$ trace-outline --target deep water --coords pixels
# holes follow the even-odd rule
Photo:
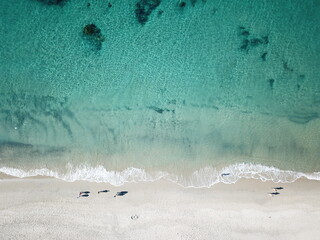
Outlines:
[[[306,173],[320,172],[320,0],[259,1],[239,0],[226,1],[210,0],[140,0],[110,1],[40,0],[8,1],[0,0],[0,168],[10,168],[31,171],[35,169],[48,169],[58,176],[76,171],[79,176],[84,165],[89,169],[99,169],[99,178],[103,178],[101,168],[107,171],[124,171],[131,167],[151,172],[157,177],[161,171],[183,177],[209,167],[205,174],[219,175],[224,167],[242,163],[253,164]]]

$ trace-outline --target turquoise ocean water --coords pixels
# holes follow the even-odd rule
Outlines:
[[[242,177],[266,179],[277,181],[292,181],[300,177],[320,180],[320,0],[257,1],[241,0],[224,1],[220,0],[125,0],[121,1],[45,0],[28,0],[10,1],[0,0],[0,172],[16,176],[47,175],[71,181],[78,179],[107,182],[118,185],[128,181],[154,180],[160,178],[166,178],[186,186],[209,186],[217,182],[233,182]],[[223,178],[221,173],[231,173]]]

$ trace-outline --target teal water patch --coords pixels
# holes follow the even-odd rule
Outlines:
[[[176,172],[191,172],[207,166],[218,167],[241,162],[261,164],[287,170],[310,172],[320,171],[320,137],[318,133],[320,126],[320,87],[319,76],[320,50],[319,1],[254,2],[248,1],[187,1],[143,0],[114,2],[80,1],[42,1],[30,0],[13,3],[2,1],[0,5],[1,22],[0,105],[0,166],[31,169],[44,167],[58,171],[71,163],[76,166],[86,163],[93,167],[100,165],[109,170],[123,170],[129,167]]]

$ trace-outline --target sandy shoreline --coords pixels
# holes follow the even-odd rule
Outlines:
[[[183,188],[175,184],[165,181],[161,181],[150,183],[129,183],[119,187],[114,187],[108,184],[79,181],[71,183],[49,178],[29,178],[25,179],[9,178],[1,178],[0,183],[0,239],[172,239],[305,239],[309,237],[313,239],[320,234],[320,181],[299,180],[294,183],[286,184],[277,184],[255,180],[242,180],[235,184],[217,184],[210,188]],[[271,198],[267,193],[277,186],[284,187],[280,195]],[[88,198],[77,198],[79,192],[87,190],[91,192]],[[129,191],[125,196],[114,198],[115,193],[121,191]],[[97,192],[106,188],[111,192],[98,194]]]

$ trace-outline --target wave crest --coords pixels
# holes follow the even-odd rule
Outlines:
[[[109,171],[101,165],[94,167],[84,164],[75,168],[70,165],[67,166],[67,173],[60,173],[47,168],[35,169],[26,171],[21,169],[6,167],[1,167],[0,172],[12,176],[21,178],[39,176],[46,176],[55,178],[70,182],[81,180],[92,182],[105,182],[115,186],[120,186],[127,182],[141,182],[146,181],[150,182],[165,179],[176,183],[184,187],[210,187],[218,183],[232,184],[243,178],[250,179],[259,179],[262,181],[272,181],[276,183],[288,183],[293,182],[300,178],[305,178],[311,180],[320,180],[320,172],[308,173],[297,172],[288,170],[283,170],[273,167],[264,166],[264,165],[244,163],[238,163],[219,169],[212,167],[206,167],[198,170],[187,176],[181,174],[177,175],[162,171],[152,172],[148,172],[143,169],[131,167],[121,171]]]

